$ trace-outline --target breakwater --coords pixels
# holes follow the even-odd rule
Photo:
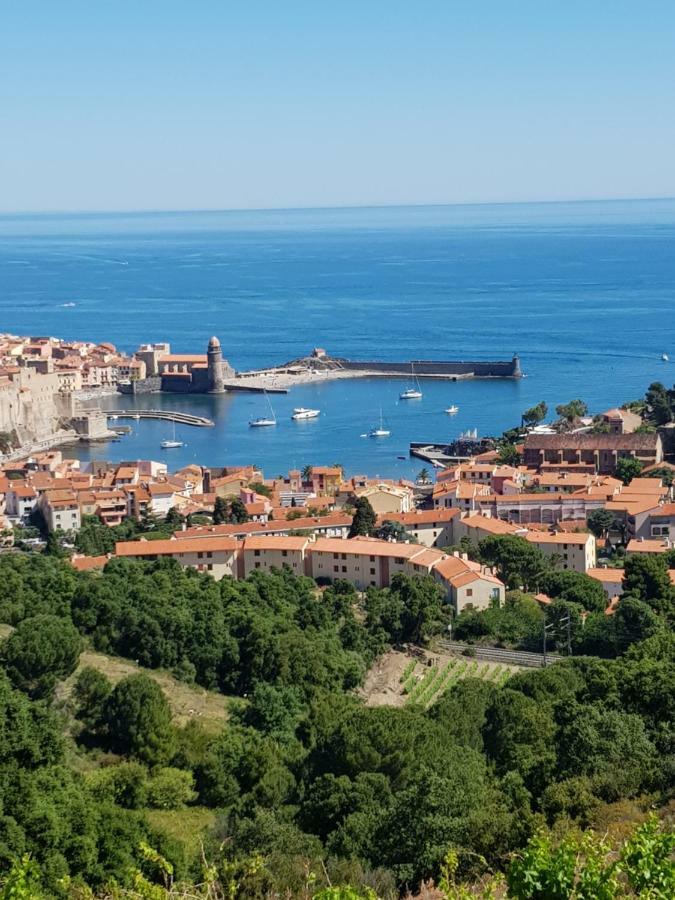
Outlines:
[[[214,423],[211,419],[182,412],[166,410],[158,410],[138,409],[130,411],[126,410],[114,410],[105,410],[106,417],[113,420],[125,418],[138,420],[143,419],[160,419],[174,422],[178,424],[182,424],[200,427],[213,427]]]
[[[443,361],[418,359],[405,362],[357,361],[342,359],[334,359],[338,367],[347,371],[394,376],[410,376],[413,372],[418,378],[427,377],[446,378],[451,380],[463,378],[522,378],[519,358],[515,355],[510,361]]]

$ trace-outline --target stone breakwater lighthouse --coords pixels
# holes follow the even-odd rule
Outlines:
[[[208,392],[211,393],[224,393],[223,359],[221,345],[219,340],[216,336],[212,336],[209,341],[207,352]]]

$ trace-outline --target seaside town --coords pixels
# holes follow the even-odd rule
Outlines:
[[[675,185],[673,108],[675,4],[354,3],[41,3],[5,3],[0,44],[3,64],[0,219],[0,900],[675,900]]]
[[[201,388],[222,390],[222,353],[214,337],[205,356],[171,354],[169,345],[143,345],[132,358],[119,354],[113,345],[8,336],[0,337],[0,402],[3,460],[0,466],[0,506],[4,551],[43,545],[47,535],[59,535],[77,570],[102,568],[112,556],[145,560],[167,558],[215,577],[245,578],[253,571],[285,567],[324,583],[343,578],[359,589],[387,587],[397,572],[431,575],[441,585],[456,615],[468,607],[481,611],[504,602],[505,586],[493,569],[476,560],[472,552],[485,537],[514,535],[536,547],[560,569],[586,574],[605,589],[608,615],[615,608],[622,586],[622,560],[634,554],[666,554],[673,561],[675,542],[675,424],[663,415],[660,427],[650,424],[649,397],[641,412],[616,408],[590,416],[581,401],[572,401],[551,426],[542,423],[547,411],[536,407],[524,414],[523,427],[507,440],[476,444],[473,454],[435,469],[435,480],[425,467],[415,481],[372,478],[343,471],[342,467],[311,464],[274,479],[252,466],[208,468],[193,463],[172,473],[165,462],[150,460],[84,464],[52,446],[68,439],[68,426],[87,439],[105,438],[109,433],[104,412],[80,407],[81,399],[152,378],[169,381],[202,379]],[[80,552],[93,525],[111,529],[105,552]],[[133,540],[119,538],[127,523],[132,523]],[[552,599],[539,591],[537,601],[546,605]]]

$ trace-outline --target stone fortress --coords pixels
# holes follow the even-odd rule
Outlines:
[[[214,335],[209,341],[206,354],[173,354],[169,343],[143,344],[133,356],[145,363],[147,377],[144,381],[145,385],[130,385],[131,390],[125,390],[126,386],[122,386],[122,392],[127,393],[139,392],[137,388],[176,393],[225,393],[225,380],[235,376],[235,371],[223,357],[219,339]]]

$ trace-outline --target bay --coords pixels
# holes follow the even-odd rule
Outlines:
[[[113,342],[130,353],[142,342],[168,340],[176,352],[204,352],[210,334],[219,335],[226,358],[239,370],[283,362],[322,345],[332,354],[365,359],[508,359],[517,351],[527,377],[519,381],[423,382],[424,399],[402,403],[397,398],[405,382],[374,379],[339,381],[300,387],[273,401],[279,424],[275,429],[248,429],[248,420],[266,412],[262,398],[244,394],[215,397],[152,395],[136,399],[140,406],[185,408],[215,419],[215,429],[177,428],[185,447],[162,452],[160,440],[171,436],[167,422],[133,422],[133,434],[119,442],[76,449],[81,458],[166,458],[172,469],[189,462],[217,465],[256,462],[270,475],[309,463],[342,463],[349,472],[408,476],[421,467],[406,457],[410,440],[447,440],[469,427],[493,434],[518,422],[523,409],[542,399],[551,406],[581,396],[595,412],[642,395],[650,381],[674,382],[673,367],[660,358],[666,352],[675,361],[675,200],[275,211],[0,216],[0,331]],[[303,423],[290,422],[293,406],[319,406],[322,417]],[[380,441],[360,437],[379,420],[380,407],[391,436]],[[449,418],[442,410],[453,403],[461,409]]]

